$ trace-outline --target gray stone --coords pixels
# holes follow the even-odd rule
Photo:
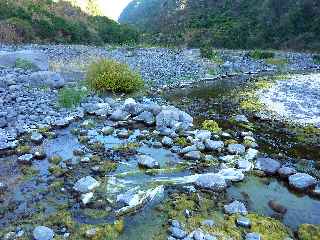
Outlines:
[[[134,117],[134,121],[135,120],[139,122],[142,122],[149,126],[151,126],[155,124],[155,119],[154,115],[150,112],[146,111],[141,112],[138,116]]]
[[[5,183],[1,182],[0,183],[0,194],[5,192],[7,189],[7,185]]]
[[[86,193],[90,192],[96,188],[96,187],[100,186],[100,183],[94,179],[94,178],[90,176],[85,176],[87,177],[82,178],[76,182],[73,188],[76,191],[82,193]]]
[[[249,160],[245,159],[240,159],[239,161],[238,159],[237,166],[237,167],[243,171],[250,171],[253,167],[253,165]]]
[[[107,127],[103,127],[101,131],[103,135],[110,135],[114,132],[114,128],[110,126],[105,126]]]
[[[164,146],[171,147],[173,144],[173,140],[170,138],[166,136],[161,140],[163,141],[161,141]]]
[[[258,158],[256,162],[255,169],[261,170],[262,171],[269,175],[273,175],[273,174],[277,173],[277,172],[281,166],[281,164],[276,160],[269,158]]]
[[[247,235],[246,233],[246,237],[245,240],[262,240],[261,235],[258,233],[248,233]]]
[[[172,237],[174,237],[178,239],[182,239],[188,234],[185,231],[179,228],[175,227],[170,227],[169,229],[169,233],[170,232]]]
[[[236,200],[234,201],[233,202],[229,204],[224,206],[224,209],[225,213],[230,214],[239,214],[244,215],[248,214],[246,207],[242,202]]]
[[[187,128],[192,127],[193,125],[193,118],[188,114],[174,107],[166,107],[168,108],[162,110],[156,117],[156,125],[158,128],[165,127],[171,128],[175,128],[179,127],[179,123],[185,124]]]
[[[33,132],[31,136],[31,141],[35,143],[39,144],[43,141],[43,137],[42,134],[41,134],[37,132]]]
[[[228,148],[229,153],[234,154],[236,154],[241,155],[245,153],[245,146],[241,144],[230,144],[229,143]]]
[[[200,176],[196,179],[195,185],[200,188],[218,192],[225,190],[227,187],[226,181],[225,181],[224,177],[219,174],[216,174],[211,173],[207,174],[204,174]]]
[[[245,176],[244,175],[241,170],[239,170],[232,168],[227,168],[219,171],[219,174],[223,176],[225,180],[228,180],[234,182],[238,182],[243,180]]]
[[[156,168],[160,168],[160,166],[159,162],[152,158],[152,157],[145,155],[140,155],[137,157],[139,166],[143,167],[144,168],[151,168],[149,169]]]
[[[221,151],[224,147],[224,142],[222,141],[215,141],[208,139],[206,140],[205,141],[205,149],[208,151]]]
[[[39,70],[45,71],[49,69],[49,60],[47,56],[40,51],[24,50],[25,51],[21,51],[2,53],[0,55],[0,66],[11,67],[15,67],[16,65],[17,60],[22,60],[26,61],[30,63],[36,68]]]
[[[250,228],[251,227],[251,223],[250,219],[242,216],[241,215],[238,219],[237,217],[236,223],[238,226],[246,228]]]
[[[179,221],[177,220],[172,220],[171,222],[171,226],[179,228],[181,228],[181,225]]]
[[[37,226],[33,231],[33,236],[35,240],[52,240],[54,236],[54,234],[53,230],[47,227],[43,226]]]
[[[216,237],[209,234],[206,234],[205,236],[205,240],[217,240],[217,238]]]
[[[305,190],[312,187],[317,183],[316,179],[308,174],[304,173],[296,173],[296,174],[289,176],[289,185],[298,190]]]
[[[205,235],[201,229],[198,229],[193,232],[193,236],[194,240],[205,240]]]
[[[18,158],[18,162],[22,164],[31,164],[33,157],[33,155],[31,154],[26,154],[24,155],[23,155]]]
[[[64,86],[65,85],[65,81],[62,76],[58,73],[53,72],[49,71],[38,71],[40,72],[35,72],[30,75],[30,76],[25,78],[25,81],[28,81],[29,85],[39,87],[44,87],[42,86],[53,88],[60,88]]]
[[[240,123],[249,123],[249,121],[245,115],[235,115],[237,116],[233,117],[233,120]]]
[[[215,225],[215,221],[210,219],[209,219],[202,221],[201,225],[204,226],[213,227]]]
[[[206,130],[198,130],[195,135],[195,139],[196,138],[202,141],[209,140],[211,137],[212,133],[210,131]]]
[[[190,152],[189,152],[185,154],[184,153],[184,157],[185,159],[194,160],[200,160],[201,158],[201,152],[199,151],[192,151]]]
[[[115,110],[112,114],[111,113],[110,119],[114,121],[124,121],[128,120],[128,119],[130,116],[131,115],[127,112],[120,109]]]
[[[289,177],[289,176],[294,174],[298,172],[293,168],[291,167],[281,167],[278,171],[278,173],[280,177],[285,179]]]

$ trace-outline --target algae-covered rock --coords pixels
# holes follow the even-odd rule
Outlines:
[[[299,240],[316,240],[320,239],[320,225],[304,224],[303,224],[299,226],[298,232],[298,236]]]

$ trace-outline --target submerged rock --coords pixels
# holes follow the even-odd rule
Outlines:
[[[35,228],[33,232],[33,236],[35,240],[52,240],[54,236],[54,234],[53,230],[47,227],[43,226],[39,226]]]
[[[289,176],[289,185],[298,190],[305,190],[312,187],[316,184],[316,179],[308,174],[304,173],[296,173],[296,174]]]
[[[94,179],[94,178],[90,176],[85,176],[87,177],[82,178],[76,182],[73,188],[78,192],[82,193],[86,193],[90,192],[96,188],[96,187],[100,186],[100,183]]]
[[[143,167],[144,168],[151,168],[149,169],[156,168],[160,168],[160,165],[158,161],[157,161],[153,158],[149,156],[145,155],[141,155],[137,157],[139,166]]]
[[[258,158],[256,163],[255,168],[264,172],[269,175],[273,175],[273,174],[277,173],[277,172],[281,166],[281,164],[276,160],[269,158]]]
[[[226,181],[225,180],[223,176],[219,174],[215,174],[209,173],[210,174],[206,174],[200,175],[197,179],[196,178],[195,185],[200,188],[218,192],[225,190],[227,187]]]

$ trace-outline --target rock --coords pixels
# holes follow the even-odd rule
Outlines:
[[[23,155],[18,158],[18,162],[22,164],[31,164],[31,163],[33,159],[33,155],[31,154],[27,154]]]
[[[245,172],[248,171],[250,171],[253,167],[253,165],[249,160],[245,159],[240,159],[239,161],[238,159],[237,166],[238,168]]]
[[[112,114],[111,113],[110,119],[114,121],[124,121],[128,120],[128,119],[130,116],[131,115],[127,112],[120,109],[115,110]]]
[[[232,168],[227,168],[219,171],[218,174],[222,175],[224,178],[226,180],[234,182],[238,182],[243,180],[244,179],[244,175],[241,170],[239,170]]]
[[[40,226],[36,227],[33,231],[33,236],[35,240],[52,240],[54,236],[54,234],[53,230],[47,227],[43,226]]]
[[[200,188],[217,192],[220,192],[226,189],[227,187],[226,181],[225,181],[224,177],[219,174],[216,174],[210,173],[208,174],[204,174],[198,177],[195,182],[195,185]]]
[[[195,138],[199,139],[201,141],[210,140],[212,133],[210,131],[206,130],[198,130],[195,135]]]
[[[193,126],[193,118],[188,114],[174,107],[166,107],[168,108],[162,110],[156,117],[156,124],[157,128],[161,128],[165,127],[172,128],[178,128],[182,125],[181,124],[185,126],[185,128],[189,128]]]
[[[170,225],[174,227],[181,228],[181,225],[179,221],[177,220],[171,220],[170,223]]]
[[[222,141],[215,141],[208,139],[206,140],[205,141],[205,150],[210,151],[218,151],[220,152],[224,147],[224,142]]]
[[[101,132],[102,134],[108,136],[106,135],[110,135],[114,132],[114,128],[110,126],[106,126],[102,128]]]
[[[215,221],[210,219],[209,219],[202,221],[201,225],[204,226],[213,227],[215,225]]]
[[[144,111],[137,116],[133,119],[139,122],[142,122],[149,126],[150,126],[154,125],[155,121],[155,117],[154,116],[151,112],[145,111]]]
[[[86,193],[90,192],[96,188],[96,187],[100,186],[100,183],[94,179],[94,178],[90,176],[85,176],[87,177],[82,178],[76,182],[73,188],[76,191],[82,193]]]
[[[7,185],[5,183],[1,182],[0,183],[0,194],[4,193],[7,189]]]
[[[209,234],[205,234],[205,240],[216,240],[218,239],[214,236]]]
[[[230,214],[236,214],[247,215],[248,213],[246,207],[242,202],[236,200],[234,201],[233,202],[229,204],[224,206],[224,209],[225,213]]]
[[[37,132],[33,132],[31,136],[31,141],[37,144],[39,144],[43,141],[43,137],[42,134],[41,134]]]
[[[139,103],[137,103],[133,98],[129,98],[125,100],[124,105],[124,111],[128,112],[129,113],[133,116],[137,116],[139,114],[143,111],[143,105]]]
[[[29,84],[29,85],[37,87],[44,87],[42,86],[53,88],[60,88],[64,86],[65,85],[65,81],[62,76],[58,73],[53,72],[49,71],[38,71],[40,72],[35,72],[30,75],[30,76],[25,78],[25,82],[26,80]]]
[[[205,235],[201,229],[198,229],[193,232],[193,236],[194,240],[205,240]]]
[[[81,194],[81,200],[84,205],[86,205],[90,202],[94,195],[93,192],[87,192],[89,193]]]
[[[237,218],[236,222],[237,226],[243,227],[245,228],[249,228],[251,227],[251,223],[250,219],[242,216],[238,217],[240,218]]]
[[[163,141],[161,141],[164,146],[171,147],[173,144],[173,140],[170,138],[166,136],[161,140]]]
[[[287,209],[282,205],[278,202],[274,200],[270,200],[268,203],[269,207],[276,212],[280,213],[281,214],[285,214],[287,211]]]
[[[170,227],[169,229],[169,233],[170,232],[172,237],[174,237],[178,239],[182,239],[188,234],[185,231],[179,228],[175,227]]]
[[[316,179],[308,174],[304,173],[296,173],[296,174],[289,176],[289,185],[298,190],[305,190],[314,186],[315,184],[316,186]]]
[[[246,236],[245,240],[262,240],[261,235],[258,233],[247,233]]]
[[[242,123],[249,123],[249,121],[245,115],[237,115],[232,118],[235,122]]]
[[[0,66],[11,67],[15,67],[17,62],[17,60],[23,60],[27,62],[32,64],[35,69],[36,70],[40,70],[45,71],[49,69],[49,60],[47,56],[40,51],[30,50],[24,50],[22,51],[11,52],[1,53],[0,56]]]
[[[189,152],[185,154],[184,153],[184,157],[185,159],[194,160],[200,160],[201,158],[201,152],[199,151],[192,151],[190,152]]]
[[[191,145],[193,146],[183,147],[185,148],[181,149],[180,154],[184,154],[188,153],[192,151],[197,151],[198,149],[196,145]]]
[[[90,228],[92,229],[88,229],[85,234],[87,235],[85,236],[89,239],[95,238],[93,237],[97,235],[97,229],[95,228]]]
[[[228,148],[229,153],[234,154],[236,154],[241,155],[245,153],[245,146],[241,144],[230,144],[229,143]]]
[[[148,169],[156,168],[160,168],[160,164],[156,160],[149,156],[145,155],[140,155],[136,158],[138,158],[138,165],[144,168],[150,168]]]
[[[279,176],[284,179],[287,179],[289,176],[294,174],[298,172],[293,168],[291,167],[281,167],[278,171]]]
[[[278,171],[281,166],[281,164],[276,160],[269,158],[258,158],[255,167],[255,169],[260,170],[264,172],[269,175],[274,175]]]

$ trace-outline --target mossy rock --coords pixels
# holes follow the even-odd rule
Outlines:
[[[298,236],[299,240],[319,240],[320,238],[320,225],[304,224],[303,224],[299,226],[298,232]]]
[[[57,165],[62,161],[62,157],[58,155],[53,155],[55,156],[51,156],[48,160],[49,162],[55,165]]]
[[[222,129],[221,129],[216,121],[212,120],[205,120],[202,124],[202,129],[207,130],[215,134],[217,134],[221,133]]]
[[[31,152],[31,147],[27,145],[19,145],[16,149],[17,154],[20,155],[26,154]]]

